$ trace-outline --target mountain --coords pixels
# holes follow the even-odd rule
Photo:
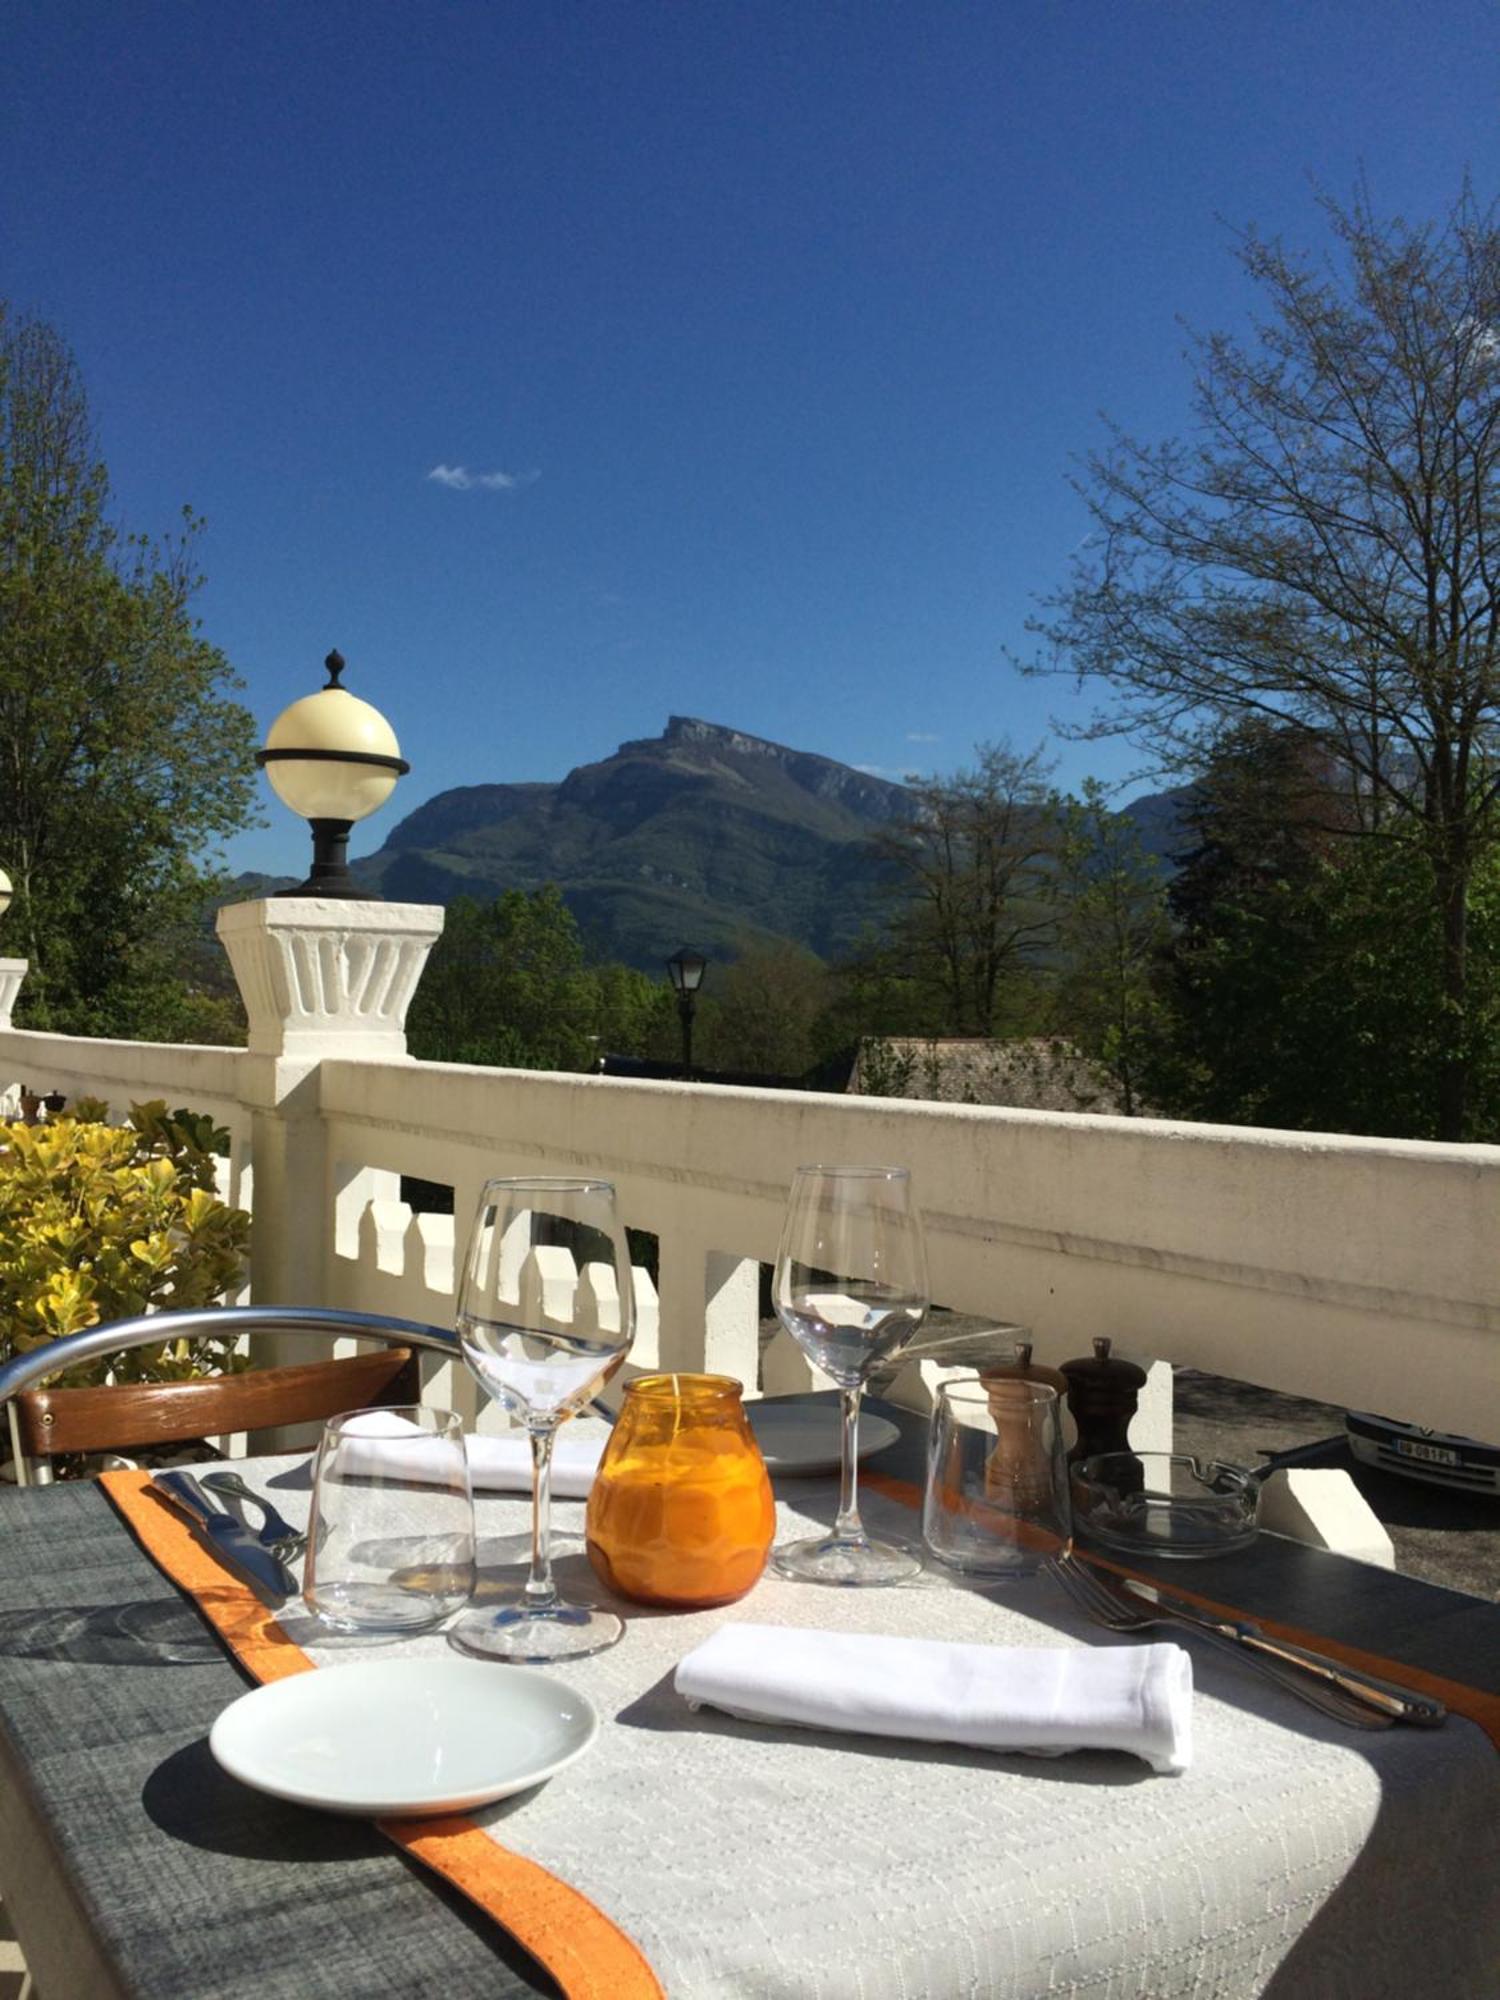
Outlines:
[[[881,918],[883,867],[871,850],[870,835],[913,809],[907,789],[830,759],[697,719],[673,716],[660,737],[627,742],[605,760],[575,769],[559,783],[489,784],[450,789],[431,798],[398,823],[377,853],[351,863],[354,875],[389,900],[447,903],[461,894],[489,900],[506,890],[557,882],[593,953],[658,971],[669,953],[686,943],[717,957],[732,957],[748,942],[790,939],[827,958],[838,955]],[[1179,821],[1191,794],[1187,788],[1140,797],[1124,809],[1136,821],[1145,848],[1171,863],[1180,847]],[[241,876],[235,896],[288,886],[292,879]]]
[[[1186,816],[1196,797],[1196,787],[1186,785],[1139,797],[1122,808],[1122,812],[1135,822],[1142,849],[1155,856],[1171,870],[1179,865],[1183,849],[1189,838],[1186,826]]]
[[[355,864],[355,872],[390,900],[446,902],[464,893],[488,900],[508,888],[558,883],[593,952],[654,970],[683,942],[724,957],[751,940],[789,938],[826,957],[845,949],[877,912],[882,869],[869,847],[870,835],[911,808],[906,789],[834,761],[693,718],[673,717],[660,737],[624,743],[610,758],[574,770],[560,782],[467,786],[439,793],[402,820],[377,853]]]

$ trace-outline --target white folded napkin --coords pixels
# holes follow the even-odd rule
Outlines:
[[[435,1462],[429,1473],[422,1463],[423,1454],[405,1454],[401,1448],[401,1434],[422,1435],[417,1426],[378,1409],[356,1416],[344,1427],[348,1436],[370,1431],[369,1441],[349,1446],[344,1465],[353,1474],[372,1477],[398,1475],[417,1480],[443,1477]],[[532,1455],[529,1439],[523,1432],[510,1436],[465,1436],[471,1484],[475,1489],[530,1491],[532,1480]],[[574,1439],[559,1435],[553,1446],[551,1490],[558,1498],[583,1498],[589,1494],[607,1439],[598,1437]]]
[[[1025,1648],[742,1624],[725,1625],[680,1662],[674,1686],[692,1705],[707,1704],[742,1718],[1047,1755],[1088,1748],[1124,1750],[1145,1759],[1156,1772],[1183,1772],[1191,1761],[1192,1674],[1189,1654],[1174,1644],[1087,1648]]]

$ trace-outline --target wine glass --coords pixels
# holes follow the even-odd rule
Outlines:
[[[771,1563],[784,1576],[837,1585],[887,1584],[904,1580],[921,1570],[920,1560],[913,1551],[870,1540],[861,1524],[857,1502],[857,1430],[862,1388],[871,1368],[897,1351],[921,1325],[929,1303],[925,1250],[920,1215],[912,1201],[909,1174],[900,1168],[805,1166],[794,1175],[773,1280],[773,1303],[779,1319],[809,1358],[838,1384],[842,1398],[841,1502],[832,1534],[775,1549]]]
[[[613,1611],[564,1601],[555,1587],[550,1562],[550,1476],[552,1447],[557,1427],[586,1403],[623,1361],[633,1335],[633,1291],[626,1233],[617,1216],[613,1186],[597,1179],[490,1179],[481,1191],[459,1288],[456,1322],[465,1361],[481,1385],[523,1423],[530,1435],[533,1461],[533,1526],[530,1576],[519,1599],[494,1610],[472,1610],[449,1631],[452,1644],[483,1657],[522,1662],[543,1662],[589,1655],[617,1642],[624,1627]]]

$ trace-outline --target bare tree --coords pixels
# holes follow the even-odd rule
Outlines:
[[[885,950],[906,970],[931,979],[941,992],[950,1033],[989,1035],[995,1033],[1005,979],[1030,970],[1052,925],[1044,896],[1046,863],[1057,846],[1057,829],[1041,750],[1019,753],[1004,742],[978,746],[976,766],[948,777],[912,781],[913,809],[909,817],[877,834],[875,844],[891,866],[902,903]]]
[[[1134,735],[1161,757],[1190,754],[1225,723],[1256,714],[1302,733],[1351,776],[1365,827],[1416,825],[1440,918],[1445,1047],[1435,1124],[1442,1137],[1464,1136],[1472,1051],[1465,1021],[1470,893],[1477,863],[1500,839],[1500,223],[1466,188],[1440,226],[1377,221],[1363,192],[1349,209],[1325,203],[1343,258],[1334,270],[1248,232],[1237,252],[1269,308],[1250,344],[1219,334],[1193,338],[1196,425],[1191,439],[1146,446],[1117,431],[1080,482],[1097,530],[1040,630],[1054,650],[1044,669],[1102,680],[1119,699],[1093,730]]]

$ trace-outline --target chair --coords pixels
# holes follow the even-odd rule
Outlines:
[[[94,1328],[44,1345],[0,1366],[0,1405],[7,1408],[19,1484],[50,1482],[52,1459],[64,1453],[151,1447],[231,1432],[318,1421],[353,1408],[420,1400],[419,1349],[455,1358],[460,1352],[455,1333],[422,1323],[335,1309],[253,1306],[159,1313]],[[211,1335],[232,1338],[276,1333],[326,1340],[349,1336],[382,1342],[382,1350],[331,1360],[176,1383],[52,1389],[32,1386],[78,1363],[175,1338]]]

